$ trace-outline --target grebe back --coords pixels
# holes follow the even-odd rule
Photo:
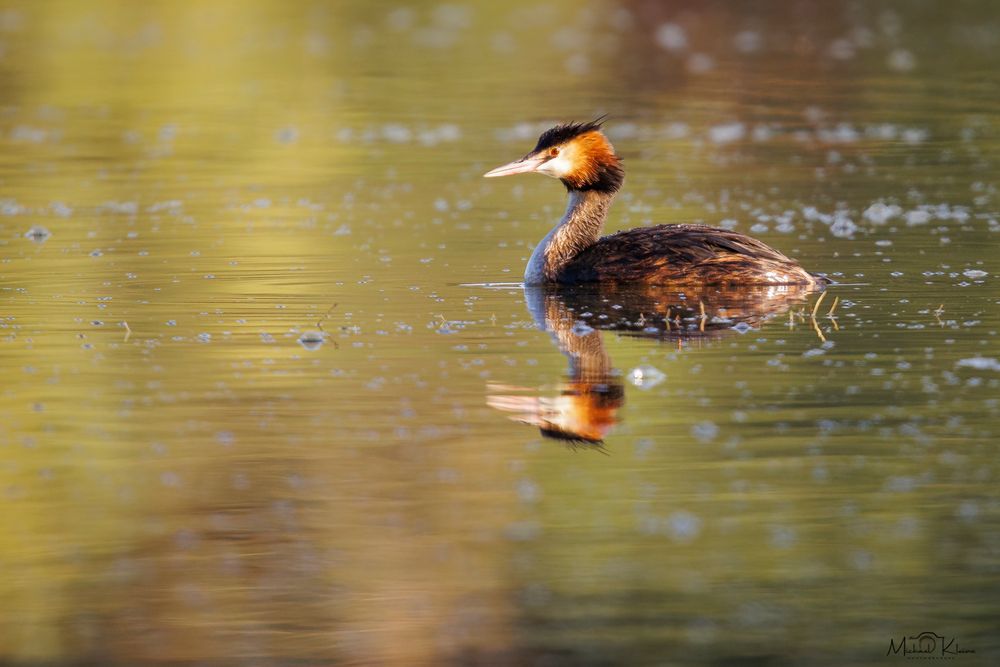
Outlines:
[[[525,284],[572,284],[602,282],[636,282],[672,285],[760,284],[821,286],[828,281],[806,271],[794,261],[760,241],[740,233],[696,224],[672,224],[636,228],[600,237],[609,208],[624,179],[623,162],[601,130],[602,118],[592,122],[559,125],[543,133],[532,151],[520,159],[489,171],[484,177],[496,177],[529,172],[536,172],[561,180],[570,195],[565,215],[534,249],[524,275]]]

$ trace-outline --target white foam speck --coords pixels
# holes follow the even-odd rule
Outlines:
[[[732,122],[714,126],[709,129],[709,138],[712,142],[721,144],[734,142],[743,138],[747,129],[744,124],[739,122]]]
[[[656,41],[663,49],[674,52],[680,51],[686,48],[688,43],[686,33],[682,27],[673,23],[665,23],[660,25],[656,32]]]
[[[877,202],[872,204],[864,211],[863,216],[870,222],[877,225],[885,224],[889,219],[901,215],[902,210],[899,206],[894,204],[888,205],[882,202]]]
[[[959,367],[972,368],[976,370],[987,370],[1000,372],[1000,362],[995,358],[977,357],[973,357],[959,360],[955,365]]]
[[[909,226],[923,225],[929,222],[932,217],[928,211],[921,209],[916,209],[907,212],[905,215],[906,223]]]

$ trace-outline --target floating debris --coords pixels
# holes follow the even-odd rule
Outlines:
[[[39,225],[34,225],[24,235],[24,237],[29,239],[35,243],[43,243],[51,237],[51,232],[46,228]]]
[[[326,334],[322,331],[306,331],[301,334],[298,340],[299,344],[305,349],[309,351],[313,351],[317,350],[323,346],[326,340]]]

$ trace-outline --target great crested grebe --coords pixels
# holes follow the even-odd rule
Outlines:
[[[601,130],[603,117],[591,122],[563,124],[549,129],[540,136],[534,149],[523,158],[489,171],[484,177],[495,177],[534,172],[560,179],[569,192],[568,208],[561,220],[534,249],[525,271],[524,284],[572,284],[602,282],[638,282],[667,285],[766,284],[823,286],[827,281],[806,271],[794,261],[760,241],[740,233],[698,224],[675,224],[636,228],[599,237],[610,206],[624,179],[623,162]]]

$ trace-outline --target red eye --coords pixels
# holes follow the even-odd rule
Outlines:
[[[553,158],[559,155],[559,149],[557,148],[550,148],[548,153],[549,157]]]

